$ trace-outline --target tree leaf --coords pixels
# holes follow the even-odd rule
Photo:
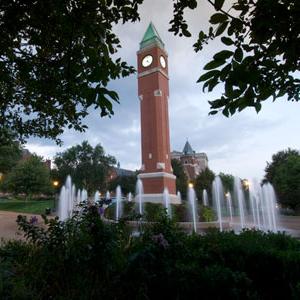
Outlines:
[[[220,10],[222,7],[225,1],[226,0],[215,0],[215,2],[214,6],[216,10]]]
[[[233,55],[233,52],[228,50],[225,50],[221,51],[217,53],[213,56],[214,60],[225,60],[227,59]]]
[[[221,61],[216,60],[212,60],[214,61],[211,61],[207,64],[205,65],[204,70],[209,70],[217,68],[225,63],[225,60],[219,60]]]
[[[209,112],[209,115],[214,115],[218,113],[218,110],[213,110]]]
[[[225,45],[229,46],[234,44],[233,40],[231,38],[227,37],[222,37],[221,40]]]
[[[239,62],[241,62],[243,58],[243,51],[240,47],[238,48],[237,48],[234,54],[234,59]]]
[[[256,102],[255,105],[255,109],[257,113],[260,111],[262,106],[260,102]]]
[[[209,21],[211,24],[215,24],[222,23],[228,20],[228,19],[227,15],[226,15],[222,13],[217,13],[213,15],[212,15]]]
[[[220,71],[218,70],[214,70],[210,71],[200,76],[200,77],[197,81],[197,83],[204,81],[205,81],[210,78],[220,73]]]
[[[218,27],[216,31],[215,36],[219,36],[220,35],[224,32],[227,27],[229,23],[230,22],[224,22],[222,23],[218,26]]]

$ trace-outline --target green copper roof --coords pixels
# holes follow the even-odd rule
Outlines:
[[[187,140],[186,143],[184,147],[183,152],[185,155],[190,155],[194,154],[194,151],[191,146],[189,142]]]
[[[152,44],[157,44],[161,47],[164,48],[164,44],[161,39],[155,27],[151,21],[145,33],[141,42],[140,43],[140,49],[144,48]]]

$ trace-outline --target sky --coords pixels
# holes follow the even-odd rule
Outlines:
[[[217,89],[210,93],[203,93],[201,84],[195,83],[202,73],[204,65],[211,60],[213,55],[222,48],[219,41],[213,41],[200,52],[194,53],[192,45],[196,40],[198,31],[207,29],[209,16],[213,11],[207,2],[200,1],[197,9],[189,12],[185,15],[192,34],[191,38],[178,37],[167,31],[172,17],[172,0],[145,0],[140,9],[141,22],[115,26],[115,31],[121,41],[122,48],[117,54],[130,64],[136,67],[136,53],[139,48],[139,44],[148,25],[152,21],[165,44],[165,48],[168,53],[170,97],[169,106],[171,149],[181,152],[187,139],[196,152],[206,152],[209,162],[209,168],[217,174],[221,172],[249,179],[256,178],[260,180],[264,175],[264,169],[274,153],[287,148],[300,149],[300,126],[298,109],[299,104],[280,99],[275,102],[268,100],[264,102],[258,115],[253,108],[249,108],[228,118],[220,114],[209,116],[209,101],[221,96],[222,89]],[[115,156],[122,168],[135,170],[141,168],[140,123],[140,116],[139,103],[137,92],[137,76],[134,74],[129,77],[111,82],[109,87],[118,92],[120,99],[120,104],[114,104],[115,115],[111,118],[100,118],[100,112],[92,110],[85,121],[89,128],[85,133],[79,133],[72,130],[65,130],[64,134],[60,136],[63,142],[63,146],[59,148],[53,141],[35,138],[29,138],[26,148],[33,152],[46,158],[52,158],[57,152],[61,152],[70,147],[87,140],[94,146],[100,143],[108,154]]]

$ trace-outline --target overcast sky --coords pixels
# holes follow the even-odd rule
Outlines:
[[[139,44],[150,21],[154,23],[164,43],[169,56],[170,99],[169,104],[171,144],[172,150],[182,150],[187,138],[196,152],[206,152],[208,156],[210,169],[217,173],[222,172],[229,173],[244,178],[263,178],[266,161],[271,161],[271,156],[278,151],[290,147],[296,149],[300,148],[299,104],[285,101],[281,99],[274,103],[270,100],[265,102],[260,113],[256,114],[255,110],[251,108],[228,118],[220,114],[208,117],[209,107],[207,101],[220,96],[222,90],[216,90],[212,93],[202,93],[202,85],[196,83],[204,66],[220,48],[220,44],[216,42],[211,43],[201,53],[194,53],[192,46],[195,41],[198,31],[207,29],[209,16],[212,10],[204,1],[198,1],[202,4],[198,9],[186,15],[192,34],[192,38],[182,38],[175,36],[168,32],[169,22],[172,16],[172,0],[146,0],[140,10],[141,22],[117,26],[115,30],[121,40],[122,48],[118,54],[130,64],[136,67],[136,52],[139,48]],[[141,164],[140,133],[140,122],[139,101],[137,95],[137,79],[135,74],[130,77],[112,82],[109,87],[119,93],[121,104],[114,106],[115,115],[110,119],[101,119],[99,111],[91,111],[86,121],[89,128],[84,134],[68,130],[60,137],[64,143],[62,147],[58,147],[53,141],[34,138],[29,140],[26,148],[46,158],[52,158],[56,153],[87,139],[94,147],[98,142],[103,146],[106,152],[115,156],[120,163],[122,168],[139,169]]]

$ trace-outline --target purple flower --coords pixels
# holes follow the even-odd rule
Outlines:
[[[159,233],[161,234],[156,235],[155,234],[152,238],[153,241],[165,249],[169,247],[169,243],[168,242],[164,237],[162,233]]]
[[[31,216],[29,222],[30,224],[35,225],[38,223],[38,218],[35,216]]]
[[[104,213],[104,208],[103,207],[99,207],[98,212],[101,217]]]

